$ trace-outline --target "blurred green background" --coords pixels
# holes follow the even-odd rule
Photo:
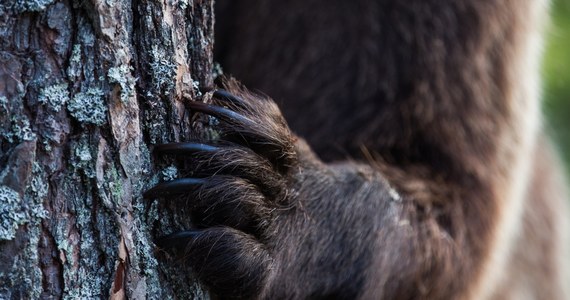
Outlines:
[[[570,170],[570,0],[554,0],[551,7],[551,12],[552,20],[547,32],[546,45],[546,51],[542,70],[544,82],[543,96],[545,101],[543,108],[548,118],[549,133],[553,136],[558,143],[560,152],[566,162],[567,170]]]

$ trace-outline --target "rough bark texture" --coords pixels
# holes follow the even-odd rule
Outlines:
[[[152,145],[191,138],[191,121],[183,105],[182,94],[199,98],[198,86],[203,88],[212,86],[212,64],[213,28],[212,1],[204,0],[93,0],[81,1],[21,0],[0,2],[0,299],[70,298],[75,299],[106,298],[158,299],[169,298],[202,298],[206,295],[185,270],[164,263],[152,241],[156,237],[190,225],[187,217],[172,204],[142,199],[141,192],[165,178],[175,176],[176,169],[151,156]]]

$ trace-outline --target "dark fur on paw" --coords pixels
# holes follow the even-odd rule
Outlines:
[[[310,299],[355,299],[366,284],[364,276],[372,261],[371,251],[376,247],[376,240],[394,238],[381,235],[404,229],[398,224],[399,207],[382,178],[367,166],[356,164],[324,164],[313,154],[305,142],[292,134],[275,103],[270,99],[249,93],[231,81],[224,90],[215,91],[212,104],[192,102],[187,106],[196,112],[211,115],[219,120],[220,139],[213,141],[197,141],[159,145],[155,150],[158,154],[179,156],[185,162],[179,179],[159,184],[146,192],[145,198],[182,196],[190,207],[192,221],[197,229],[175,233],[162,239],[159,246],[180,249],[197,276],[221,298]],[[387,230],[379,232],[379,227]]]
[[[275,103],[269,99],[244,91],[235,83],[231,82],[227,85],[232,91],[218,90],[214,92],[211,104],[192,102],[187,104],[190,110],[217,118],[219,122],[217,128],[221,137],[216,141],[196,141],[158,145],[154,151],[160,155],[173,155],[184,159],[186,168],[181,170],[182,178],[158,184],[143,194],[146,198],[182,196],[191,208],[193,222],[198,229],[175,233],[160,240],[159,245],[168,248],[181,248],[199,278],[221,297],[248,298],[259,293],[272,260],[266,244],[270,238],[275,211],[285,209],[291,205],[288,201],[288,172],[297,162],[293,143],[294,139]]]

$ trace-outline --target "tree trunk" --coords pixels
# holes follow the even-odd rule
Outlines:
[[[151,155],[152,145],[190,139],[196,131],[192,130],[192,120],[185,109],[183,95],[200,98],[199,88],[212,87],[213,6],[211,0],[171,0],[167,1],[141,0],[91,0],[87,1],[19,0],[0,2],[0,299],[70,298],[75,299],[108,298],[155,299],[172,298],[204,298],[206,294],[185,269],[167,263],[153,243],[155,237],[191,226],[186,213],[175,204],[142,199],[141,193],[158,182],[176,175],[176,168]]]

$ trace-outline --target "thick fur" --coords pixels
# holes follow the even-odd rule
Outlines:
[[[232,80],[225,87],[240,99],[237,104],[215,98],[213,105],[230,108],[251,122],[221,117],[219,144],[226,149],[213,157],[206,154],[193,159],[194,173],[212,181],[189,195],[197,202],[195,221],[204,231],[188,239],[188,260],[211,290],[222,297],[280,299],[322,298],[411,299],[566,298],[565,227],[566,199],[547,140],[540,138],[538,63],[541,31],[547,8],[543,0],[434,0],[322,1],[247,0],[222,2],[217,16],[217,55],[226,71],[240,79],[245,85],[271,95],[281,106],[285,119],[273,101],[245,90]]]

